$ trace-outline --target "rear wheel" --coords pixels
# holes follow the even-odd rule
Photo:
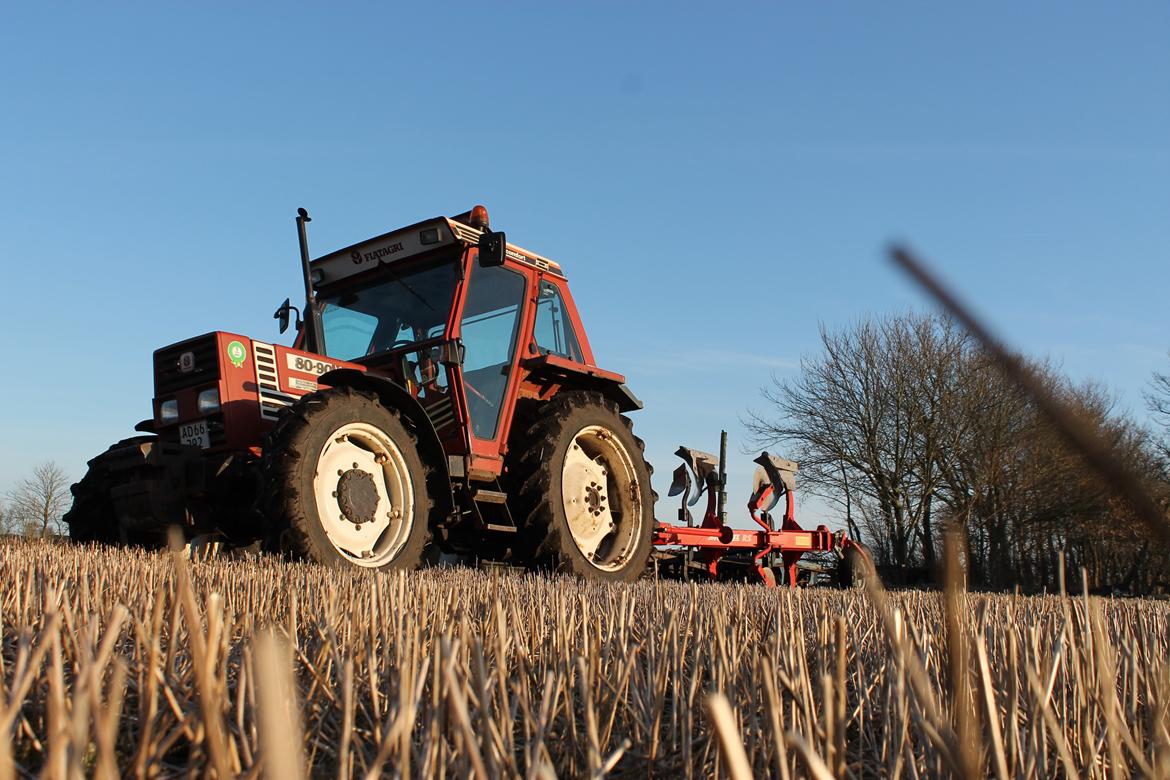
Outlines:
[[[109,467],[114,453],[130,447],[147,448],[153,445],[156,439],[153,435],[127,438],[113,445],[100,455],[89,461],[87,472],[79,482],[72,485],[73,503],[62,519],[68,525],[70,540],[81,543],[94,542],[108,544],[126,543],[127,536],[118,519],[111,493],[116,486],[125,482],[128,475],[123,471],[120,480]],[[145,462],[145,449],[142,456]]]
[[[538,567],[570,572],[586,578],[614,581],[632,581],[644,572],[652,544],[654,495],[650,483],[650,468],[643,458],[641,441],[633,435],[629,421],[618,413],[614,405],[596,393],[572,392],[561,395],[539,408],[539,414],[515,449],[516,461],[510,473],[524,526],[522,532],[529,561]]]
[[[271,537],[280,548],[330,566],[354,565],[373,569],[416,568],[423,560],[430,538],[429,522],[432,503],[428,489],[428,472],[418,454],[416,440],[395,412],[384,407],[375,395],[344,387],[306,395],[291,409],[269,436],[264,458],[265,512]]]

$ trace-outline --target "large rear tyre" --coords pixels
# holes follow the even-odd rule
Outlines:
[[[629,583],[644,573],[652,546],[654,494],[650,482],[651,471],[643,456],[643,445],[614,405],[596,392],[565,392],[539,408],[538,415],[513,448],[514,463],[509,474],[522,523],[522,546],[529,563],[539,568],[572,573],[587,579]]]
[[[73,503],[62,519],[68,527],[70,539],[75,542],[84,543],[120,544],[128,541],[126,531],[121,527],[111,494],[112,489],[127,477],[119,480],[110,468],[113,453],[131,447],[151,447],[158,437],[150,436],[139,436],[122,440],[88,462],[88,470],[81,480],[71,486]]]
[[[269,525],[269,537],[279,549],[334,567],[356,566],[373,569],[413,569],[422,564],[430,538],[431,499],[426,468],[420,458],[414,437],[395,412],[382,406],[375,395],[344,387],[308,394],[292,407],[269,436],[264,455],[264,512]]]

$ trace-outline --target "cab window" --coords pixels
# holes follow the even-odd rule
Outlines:
[[[349,359],[367,354],[369,348],[379,324],[379,317],[353,309],[348,309],[330,303],[325,305],[322,314],[322,324],[327,336],[327,356],[336,358]]]
[[[563,299],[557,287],[549,282],[541,282],[539,292],[534,330],[534,339],[541,353],[552,354],[579,362],[583,362],[581,350],[566,311]]]
[[[515,353],[526,281],[524,276],[502,267],[475,267],[471,275],[460,330],[465,352],[462,369],[466,391],[466,399],[473,433],[477,438],[490,439],[495,437],[509,379],[511,364]]]
[[[389,350],[403,348],[444,330],[450,311],[457,282],[457,267],[450,259],[398,269],[394,264],[384,265],[367,283],[322,296],[321,301],[326,353],[329,357],[350,360]]]

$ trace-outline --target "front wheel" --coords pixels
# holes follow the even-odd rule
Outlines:
[[[343,387],[309,394],[294,405],[270,435],[264,455],[265,509],[271,534],[281,548],[326,565],[382,569],[417,568],[422,562],[430,537],[429,521],[432,504],[428,489],[428,471],[420,459],[415,438],[395,412],[384,407],[373,394]]]
[[[536,410],[536,416],[512,451],[517,456],[510,477],[518,486],[516,499],[525,525],[522,530],[530,562],[539,567],[575,573],[589,579],[631,582],[644,572],[651,549],[654,497],[650,482],[651,471],[643,456],[643,444],[632,432],[629,421],[598,393],[564,393]]]

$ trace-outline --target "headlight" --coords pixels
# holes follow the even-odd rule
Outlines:
[[[164,424],[178,420],[179,415],[178,402],[174,398],[161,403],[159,409],[159,421]]]
[[[220,411],[220,400],[218,388],[209,388],[200,392],[197,399],[197,408],[199,413],[204,415],[214,413]]]

